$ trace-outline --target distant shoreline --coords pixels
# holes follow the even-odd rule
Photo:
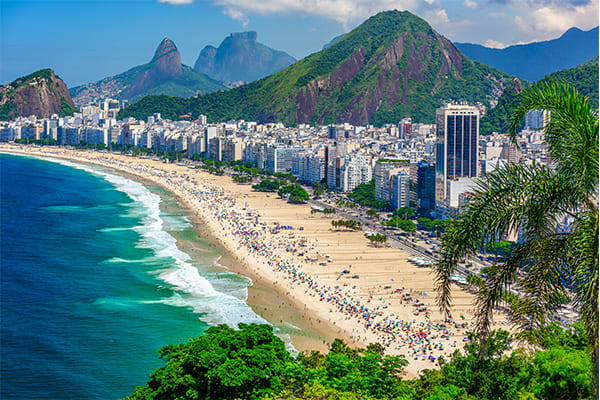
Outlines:
[[[37,155],[58,157],[105,166],[145,179],[169,191],[197,218],[196,224],[229,252],[231,259],[221,262],[233,271],[249,277],[263,288],[249,291],[248,303],[265,312],[265,301],[274,309],[283,307],[288,316],[304,316],[297,322],[288,322],[303,329],[313,329],[328,341],[335,337],[341,337],[352,346],[364,347],[370,342],[384,343],[389,354],[405,354],[410,363],[406,368],[407,376],[416,376],[421,369],[437,367],[428,357],[448,356],[457,348],[461,348],[467,330],[450,327],[449,338],[441,337],[441,332],[431,328],[430,321],[436,324],[443,323],[443,317],[436,307],[431,270],[418,267],[408,262],[409,255],[395,248],[373,248],[360,232],[344,232],[333,230],[328,217],[311,215],[309,205],[289,205],[274,195],[252,191],[250,186],[234,184],[229,177],[217,176],[173,164],[115,154],[57,148],[9,146],[2,144],[0,150]],[[472,321],[471,306],[472,295],[457,288],[454,292],[454,314],[463,316],[466,321]],[[294,346],[300,350],[327,348],[321,341],[314,340],[302,341],[303,336],[292,337]],[[246,247],[254,243],[246,234],[235,233],[241,228],[260,233],[257,240],[258,248]],[[309,263],[300,253],[313,257],[318,253],[332,261],[321,263]],[[293,227],[278,234],[267,233],[275,223]],[[414,312],[412,301],[418,298],[427,314]],[[272,288],[280,297],[264,294],[264,288]],[[411,302],[402,300],[402,293],[411,293]],[[368,307],[369,320],[363,320],[363,307]],[[252,218],[243,216],[248,212],[252,213]],[[353,273],[344,275],[346,269]],[[304,248],[297,246],[307,243]]]

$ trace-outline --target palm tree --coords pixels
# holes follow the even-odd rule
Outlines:
[[[565,303],[573,303],[577,306],[579,319],[585,324],[587,337],[597,361],[598,354],[598,110],[591,105],[589,100],[567,85],[551,84],[531,87],[523,92],[511,118],[511,136],[513,143],[527,112],[536,109],[551,111],[551,119],[543,130],[552,162],[548,166],[537,163],[529,165],[506,164],[478,181],[475,196],[461,214],[448,225],[441,247],[442,259],[436,264],[436,285],[438,306],[448,315],[451,305],[450,278],[459,262],[473,255],[489,241],[498,240],[501,235],[508,232],[520,232],[522,241],[491,267],[484,281],[477,290],[475,301],[476,326],[481,338],[482,357],[486,357],[485,339],[489,333],[494,309],[502,304],[509,306],[511,323],[519,329],[519,338],[535,342],[539,328],[558,319],[558,312]]]

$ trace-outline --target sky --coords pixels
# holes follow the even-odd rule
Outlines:
[[[554,39],[573,26],[587,31],[598,25],[599,13],[598,0],[72,0],[68,1],[46,0],[0,0],[0,84],[43,68],[52,68],[70,87],[94,81],[123,72],[132,67],[149,62],[157,46],[164,37],[172,39],[179,49],[183,63],[192,66],[204,45],[218,46],[229,33],[251,30],[258,31],[258,41],[278,50],[282,50],[299,59],[319,50],[334,37],[349,31],[377,12],[396,9],[409,11],[426,20],[440,33],[455,42],[469,42],[499,48],[514,44]]]

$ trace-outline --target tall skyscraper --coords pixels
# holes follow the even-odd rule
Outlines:
[[[337,127],[334,125],[329,125],[328,128],[328,139],[331,139],[336,140],[337,138]]]
[[[436,208],[442,212],[446,212],[449,207],[457,207],[456,202],[451,200],[457,198],[459,194],[450,192],[468,186],[468,181],[478,176],[478,167],[479,111],[476,107],[465,105],[448,105],[436,110]],[[466,181],[459,185],[449,183],[450,182]]]
[[[210,151],[210,140],[217,137],[217,127],[213,126],[209,126],[205,128],[204,133],[204,150],[206,154],[206,156],[208,156]]]

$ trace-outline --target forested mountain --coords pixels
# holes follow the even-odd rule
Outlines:
[[[593,104],[598,105],[599,89],[599,81],[598,83],[599,71],[598,56],[595,57],[574,68],[558,71],[546,76],[537,83],[563,82],[568,84],[590,98]],[[522,89],[522,83],[516,78],[507,88],[499,99],[496,107],[492,109],[482,118],[480,126],[480,132],[485,135],[495,132],[505,133],[508,129],[507,121]]]
[[[496,69],[467,58],[447,39],[438,33],[424,20],[408,12],[388,11],[373,16],[328,48],[308,56],[283,70],[260,80],[226,92],[213,93],[190,99],[183,99],[164,96],[149,96],[123,110],[119,117],[132,116],[142,119],[155,112],[160,112],[164,117],[173,118],[187,113],[208,115],[209,120],[243,119],[264,122],[278,121],[290,125],[301,123],[325,124],[339,122],[348,122],[358,125],[370,123],[380,125],[390,122],[397,123],[401,118],[410,117],[419,122],[433,122],[436,110],[445,100],[480,102],[487,106],[498,98],[511,77]]]
[[[71,115],[77,110],[74,106],[73,101],[65,84],[51,69],[43,69],[23,77],[17,79],[11,83],[6,83],[1,87],[0,98],[0,120],[10,120],[20,116],[26,117],[33,115],[43,118],[49,117],[53,114],[58,114],[61,116]]]

